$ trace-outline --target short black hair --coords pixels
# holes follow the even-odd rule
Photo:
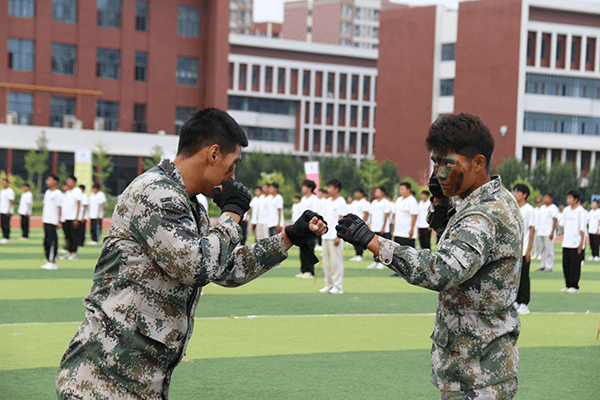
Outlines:
[[[49,177],[53,179],[58,182],[59,181],[59,177],[55,174],[51,174],[47,177]]]
[[[526,200],[530,194],[530,190],[528,186],[524,184],[520,183],[514,184],[513,191],[518,191],[526,195]]]
[[[360,192],[363,196],[365,195],[365,191],[361,188],[356,188],[354,192]]]
[[[552,193],[548,192],[543,195],[545,196],[549,196],[552,200],[553,198],[554,197]]]
[[[248,140],[245,132],[233,118],[226,112],[222,110],[214,108],[206,108],[194,112],[181,128],[177,154],[184,154],[188,156],[192,156],[205,147],[215,144],[219,146],[223,155],[226,155],[236,150],[237,143],[244,147],[248,146]]]
[[[69,178],[73,180],[76,184],[77,180],[77,178],[73,175],[69,175],[67,179],[69,179]]]
[[[483,155],[486,160],[486,169],[489,169],[492,155],[494,148],[494,139],[487,127],[478,116],[466,113],[451,114],[440,117],[431,125],[426,141],[427,149],[430,151],[455,152],[471,159],[479,154]]]
[[[326,185],[329,186],[331,186],[330,185],[339,190],[341,190],[342,186],[342,184],[339,180],[335,179],[332,179],[328,181]]]
[[[421,194],[425,194],[426,196],[430,196],[430,192],[428,190],[425,190],[421,191]]]
[[[297,199],[301,199],[301,196],[299,195],[295,195],[294,198]]]
[[[325,194],[327,193],[326,189],[320,188],[317,190],[322,193],[326,193]]]
[[[386,186],[381,186],[374,188],[377,189],[381,190],[384,195],[387,196],[387,191],[385,187]]]
[[[86,187],[86,186],[82,184],[78,186],[80,187],[79,188],[83,191],[85,191]]]
[[[314,181],[306,179],[306,180],[303,181],[301,186],[304,186],[308,187],[313,193],[316,188],[316,185]]]
[[[23,187],[27,186],[29,189],[30,187],[29,183],[25,183],[24,182]]]
[[[98,183],[94,183],[92,187],[94,189],[100,189],[100,185]]]
[[[580,194],[579,192],[575,190],[572,190],[567,193],[567,196],[571,195],[575,200],[579,201],[580,199]]]
[[[255,190],[257,190],[257,189],[261,191],[263,191],[262,187],[256,187]]]
[[[597,199],[595,199],[591,202],[594,203],[595,202],[600,204],[599,200]]]
[[[271,182],[273,183],[270,183],[270,187],[271,186],[277,189],[278,191],[279,189],[279,184],[275,182]]]
[[[404,186],[410,191],[412,188],[411,183],[409,182],[404,182],[400,183],[400,186]]]

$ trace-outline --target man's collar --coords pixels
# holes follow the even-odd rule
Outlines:
[[[498,175],[492,175],[490,181],[477,188],[458,204],[456,208],[457,212],[461,212],[467,205],[472,204],[478,204],[481,198],[496,195],[501,189],[501,177]]]

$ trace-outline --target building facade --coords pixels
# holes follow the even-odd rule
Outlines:
[[[250,143],[247,151],[294,154],[300,156],[347,156],[358,160],[373,154],[377,65],[377,50],[353,49],[336,46],[230,34],[229,77],[228,84],[229,112],[245,129]]]
[[[256,36],[272,38],[281,38],[281,32],[284,24],[275,22],[268,21],[266,22],[255,22],[253,26],[254,28],[254,35]]]
[[[236,34],[254,35],[253,16],[253,0],[230,0],[229,29],[229,33]]]
[[[524,161],[530,170],[542,159],[550,167],[553,162],[571,162],[582,179],[600,158],[600,68],[600,4],[585,2],[564,2],[553,0],[483,0],[475,2],[460,2],[458,10],[449,10],[442,6],[422,7],[391,11],[382,17],[379,68],[379,79],[382,84],[377,96],[378,112],[375,155],[378,160],[389,158],[398,164],[401,175],[409,175],[424,184],[432,169],[424,143],[429,126],[439,116],[450,113],[469,112],[480,116],[492,132],[496,143],[492,164],[497,166],[505,159],[515,156]]]
[[[284,19],[282,35],[285,39],[376,49],[379,43],[379,21],[381,12],[394,9],[399,9],[409,7],[402,4],[392,3],[388,0],[305,0],[286,2],[284,6]]]

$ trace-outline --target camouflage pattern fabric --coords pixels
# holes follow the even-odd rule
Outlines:
[[[518,380],[515,376],[514,378],[480,389],[452,392],[441,391],[440,400],[508,400],[513,399],[517,391],[518,385]]]
[[[435,253],[425,250],[416,250],[382,238],[378,240],[380,248],[379,261],[402,275],[407,282],[439,292],[435,324],[433,334],[431,382],[443,391],[462,391],[487,387],[515,377],[518,371],[518,353],[517,340],[520,329],[518,314],[512,305],[515,301],[519,284],[522,253],[523,220],[516,200],[501,184],[500,177],[492,177],[491,181],[478,188],[457,205],[456,210],[439,242]]]
[[[287,258],[286,246],[281,235],[259,241],[253,245],[234,249],[241,239],[241,228],[230,216],[223,214],[212,228],[206,211],[194,198],[190,200],[180,174],[172,162],[164,159],[161,164],[135,179],[121,196],[116,206],[108,234],[104,241],[90,293],[84,298],[85,318],[65,352],[55,381],[59,399],[167,399],[171,373],[183,356],[192,333],[194,315],[202,287],[211,282],[228,287],[239,286],[257,277]]]

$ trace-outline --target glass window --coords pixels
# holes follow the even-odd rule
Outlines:
[[[145,32],[148,28],[148,1],[136,1],[136,30]]]
[[[10,38],[8,42],[9,58],[9,68],[14,70],[33,71],[34,69],[34,41],[27,39],[22,39]]]
[[[179,135],[181,127],[182,127],[185,122],[196,110],[195,108],[177,107],[176,108],[175,133],[175,135]]]
[[[11,16],[25,18],[35,18],[35,0],[9,0],[9,15]]]
[[[147,81],[147,53],[143,52],[135,52],[135,81]]]
[[[133,128],[133,132],[138,132],[143,133],[147,132],[146,115],[146,104],[140,104],[136,103],[134,106],[134,115]]]
[[[121,28],[121,0],[97,0],[97,22],[99,26],[113,28]]]
[[[51,126],[56,127],[63,127],[63,119],[65,115],[75,115],[75,98],[60,97],[52,96],[51,99],[51,108],[50,112],[51,116]]]
[[[453,43],[449,44],[442,44],[442,49],[441,60],[444,61],[454,61],[455,59],[455,45],[456,44]]]
[[[97,77],[103,78],[114,79],[120,79],[120,50],[97,48]]]
[[[97,117],[104,118],[104,130],[109,131],[117,131],[118,127],[119,111],[119,104],[118,102],[98,100],[97,103]]]
[[[77,23],[77,0],[53,0],[53,20],[57,22],[73,23]]]
[[[11,112],[17,113],[17,124],[22,125],[32,125],[33,101],[33,95],[26,93],[17,93],[9,92],[8,97],[8,111]]]
[[[192,86],[196,86],[198,79],[198,59],[194,58],[182,57],[177,57],[177,84],[181,85]]]
[[[440,80],[440,96],[453,96],[453,89],[454,79],[444,79]]]
[[[229,96],[228,108],[230,110],[249,111],[261,113],[275,114],[295,116],[296,115],[297,101],[249,97],[237,96]]]
[[[179,36],[186,37],[199,38],[199,22],[200,16],[199,9],[194,7],[179,6],[178,21],[178,32]]]
[[[53,43],[52,46],[52,72],[59,74],[76,75],[76,46],[67,44]]]
[[[242,127],[246,133],[248,139],[251,140],[272,141],[279,142],[294,143],[295,133],[294,129],[282,129],[272,128],[256,127],[242,126]]]

